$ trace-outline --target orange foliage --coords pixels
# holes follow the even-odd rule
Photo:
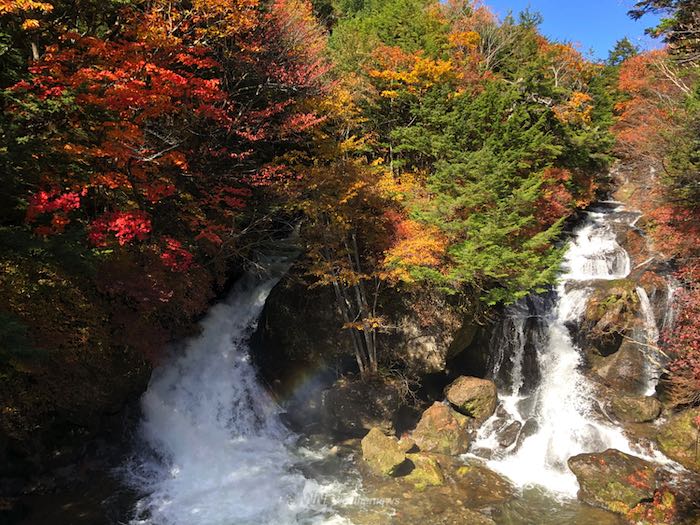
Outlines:
[[[439,270],[444,263],[448,241],[437,228],[430,226],[405,218],[394,212],[388,211],[385,215],[394,228],[395,242],[385,253],[383,264],[387,269],[388,278],[399,281],[410,282],[414,280],[411,274],[411,269],[417,267],[430,268]]]
[[[633,157],[657,160],[661,159],[668,147],[663,138],[664,131],[669,129],[671,122],[671,113],[673,102],[680,94],[677,86],[659,69],[659,62],[667,59],[667,53],[663,49],[634,56],[623,63],[620,70],[618,88],[628,96],[627,100],[617,105],[616,109],[619,115],[619,120],[613,128],[617,138],[620,153]]]

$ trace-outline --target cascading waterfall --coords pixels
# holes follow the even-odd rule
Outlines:
[[[155,371],[147,391],[142,398],[143,418],[140,429],[143,449],[126,469],[129,483],[147,495],[138,503],[132,524],[177,525],[218,525],[324,523],[330,518],[335,523],[342,523],[318,503],[329,499],[329,492],[339,488],[306,479],[296,467],[301,460],[294,447],[295,438],[278,419],[279,408],[258,382],[255,370],[250,361],[246,342],[252,332],[268,295],[277,281],[274,277],[260,278],[248,274],[237,283],[227,300],[213,307],[202,323],[202,335],[186,342],[166,364]]]
[[[645,395],[654,395],[663,367],[660,354],[656,349],[660,339],[660,335],[653,308],[645,289],[640,286],[635,289],[640,303],[640,312],[644,319],[644,328],[641,334],[638,336],[646,357],[646,382]]]
[[[569,327],[578,323],[585,309],[588,298],[596,281],[625,278],[631,271],[630,257],[616,241],[615,223],[631,224],[631,215],[612,203],[607,203],[599,210],[589,212],[587,220],[575,233],[564,258],[563,271],[556,289],[554,304],[547,307],[519,304],[510,308],[505,325],[515,327],[508,337],[501,337],[497,344],[507,347],[494,351],[499,360],[492,369],[497,372],[509,360],[522,360],[527,354],[525,345],[528,339],[520,331],[525,317],[535,317],[543,321],[535,325],[536,336],[529,339],[536,341],[537,368],[541,379],[531,393],[522,387],[524,383],[518,372],[523,366],[512,365],[511,383],[504,388],[500,380],[502,405],[508,416],[530,430],[530,434],[503,451],[498,451],[496,435],[497,422],[504,414],[496,415],[482,427],[473,446],[474,451],[490,450],[489,466],[507,476],[520,486],[537,485],[566,496],[575,497],[578,487],[576,479],[567,466],[567,459],[578,454],[613,448],[633,454],[632,447],[620,429],[596,416],[593,388],[581,370],[582,356],[571,338]]]

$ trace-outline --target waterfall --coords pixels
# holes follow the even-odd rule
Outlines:
[[[636,289],[640,304],[640,312],[643,323],[643,329],[637,338],[642,345],[646,358],[646,383],[645,395],[654,395],[658,382],[663,369],[662,359],[662,355],[658,350],[658,346],[660,335],[656,319],[655,313],[645,289],[639,285]]]
[[[260,278],[252,274],[242,277],[225,301],[213,307],[201,324],[201,334],[175,349],[164,365],[155,370],[147,391],[142,398],[143,419],[140,426],[141,449],[126,470],[129,483],[146,495],[138,503],[132,524],[175,525],[219,525],[321,523],[325,508],[313,502],[328,501],[332,486],[323,486],[304,477],[296,467],[300,459],[294,447],[295,438],[278,419],[279,408],[259,382],[249,357],[247,343],[269,293],[277,281],[275,277]]]
[[[582,355],[572,339],[568,327],[579,323],[595,281],[625,278],[631,271],[630,257],[616,241],[615,223],[629,224],[630,217],[614,203],[607,203],[604,207],[588,213],[588,219],[575,232],[566,252],[553,304],[537,315],[542,321],[537,327],[537,367],[541,380],[531,393],[521,390],[520,366],[513,366],[511,388],[504,388],[500,379],[502,405],[510,418],[525,424],[530,423],[531,433],[508,449],[491,455],[489,466],[508,477],[520,486],[537,485],[566,496],[575,497],[578,487],[576,479],[567,466],[567,460],[574,455],[614,448],[631,454],[631,446],[621,430],[596,415],[593,388],[581,371]],[[524,342],[527,338],[516,328],[515,337],[499,338],[502,347],[495,354],[500,357],[496,372],[510,359],[520,360],[526,355]],[[495,416],[482,427],[472,450],[494,449],[496,439],[494,435],[495,420],[503,415]],[[533,309],[519,304],[509,310],[505,326],[521,327],[525,316],[533,316]]]

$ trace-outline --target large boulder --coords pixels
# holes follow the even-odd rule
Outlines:
[[[623,342],[624,338],[636,324],[639,301],[636,290],[635,282],[627,279],[609,281],[598,287],[589,296],[578,333],[578,343],[589,354],[604,356],[608,356],[617,352]]]
[[[380,300],[383,310],[389,316],[387,324],[393,328],[381,335],[383,347],[387,349],[393,359],[403,362],[409,374],[415,376],[421,376],[427,373],[444,372],[448,361],[461,353],[473,343],[479,326],[467,315],[459,307],[450,296],[435,290],[417,288],[411,290],[387,288]]]
[[[641,503],[651,500],[654,496],[656,485],[656,480],[654,468],[649,462],[613,449],[601,453],[583,454],[572,457],[568,461],[569,468],[577,477],[580,487],[578,495],[580,500],[591,505],[601,507],[617,513],[626,514]]]
[[[496,408],[498,399],[496,386],[493,381],[471,377],[461,376],[446,388],[446,397],[449,403],[458,411],[462,414],[474,419],[477,424],[481,424],[493,414]]]
[[[664,454],[691,470],[700,472],[700,408],[685,410],[672,416],[662,424],[657,439],[659,446]]]
[[[424,412],[412,435],[414,440],[421,451],[449,455],[459,455],[467,452],[470,443],[469,428],[469,418],[455,411],[447,405],[436,402]]]
[[[603,384],[621,393],[636,395],[642,394],[647,388],[646,373],[647,359],[641,345],[627,339],[617,352],[600,360],[594,365],[593,370]]]
[[[332,287],[328,286],[317,286],[305,276],[301,268],[293,268],[272,291],[267,301],[254,337],[254,344],[265,350],[256,359],[266,378],[271,382],[289,372],[289,364],[301,370],[305,364],[316,367],[319,363],[331,366],[339,360],[353,356],[352,341],[347,330],[342,329],[344,324]],[[416,288],[410,290],[383,286],[377,299],[378,304],[386,315],[386,326],[391,328],[378,332],[379,343],[383,349],[382,357],[388,361],[402,362],[405,372],[412,377],[419,377],[426,373],[443,372],[448,361],[472,345],[478,327],[450,295],[435,290]]]
[[[398,440],[394,437],[385,435],[379,428],[373,428],[361,441],[362,454],[363,458],[371,467],[375,471],[380,474],[387,476],[393,476],[398,474],[400,470],[406,463],[407,458],[405,453],[399,445]]]
[[[646,396],[614,395],[610,398],[609,409],[612,415],[619,421],[626,423],[644,423],[653,421],[659,417],[663,407],[657,398]]]
[[[407,457],[413,468],[404,479],[414,485],[418,490],[422,490],[430,486],[442,486],[445,482],[445,478],[441,468],[438,462],[434,457],[421,453],[409,454]]]

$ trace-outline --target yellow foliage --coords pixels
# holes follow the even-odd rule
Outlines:
[[[379,60],[386,69],[373,69],[368,72],[370,77],[388,84],[391,89],[385,89],[381,91],[381,96],[387,98],[398,98],[401,93],[399,88],[404,87],[410,94],[419,94],[429,89],[438,83],[450,81],[456,78],[456,73],[451,60],[436,60],[418,55],[403,55],[399,52],[390,48],[387,56],[380,56]]]
[[[465,48],[471,51],[476,49],[481,40],[481,37],[478,32],[471,30],[473,31],[468,31],[456,32],[449,35],[449,41],[450,47],[457,48]]]
[[[51,12],[53,9],[53,5],[47,2],[43,2],[31,0],[0,0],[0,15],[11,14],[16,14],[29,11],[36,11],[44,13]]]
[[[554,108],[555,115],[560,122],[575,125],[587,125],[591,123],[592,113],[593,108],[592,101],[592,97],[588,94],[581,92],[574,92],[566,103],[559,105]]]
[[[26,19],[22,24],[22,29],[27,30],[37,29],[40,25],[40,24],[39,20],[35,19]]]

